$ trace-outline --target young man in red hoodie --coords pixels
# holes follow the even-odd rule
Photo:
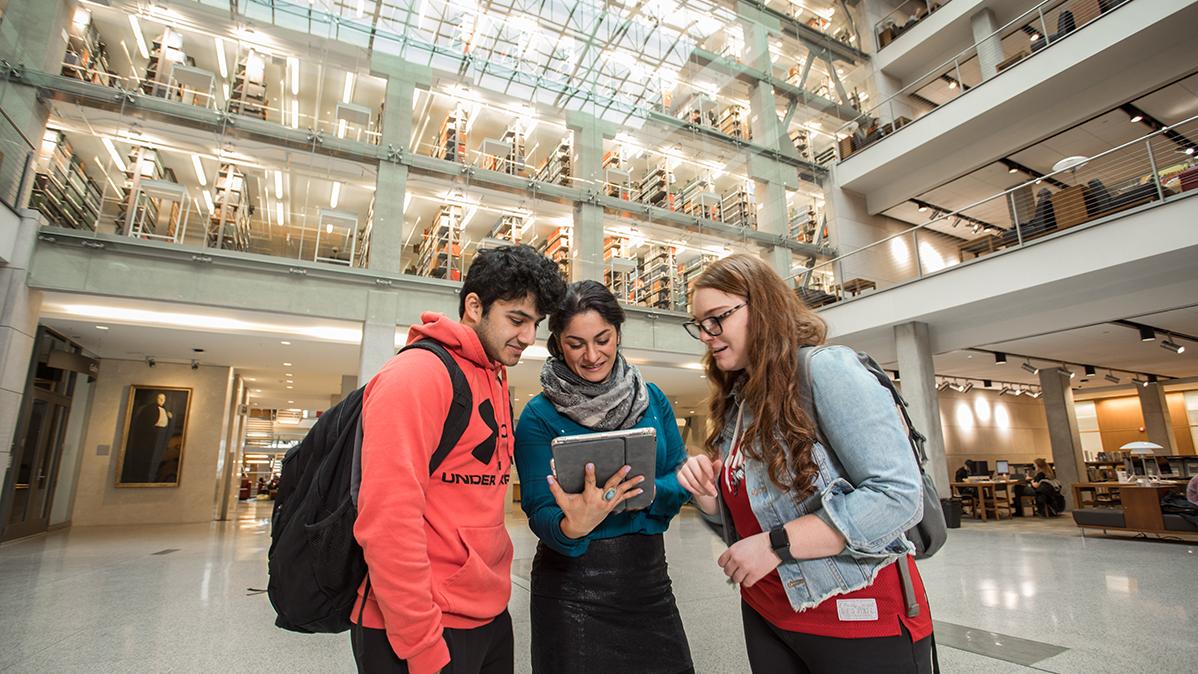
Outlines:
[[[364,551],[368,572],[352,612],[351,638],[359,672],[509,674],[514,670],[512,622],[507,611],[513,546],[504,524],[504,497],[512,463],[513,427],[505,366],[515,365],[534,340],[536,327],[559,303],[566,289],[557,265],[525,245],[481,251],[472,263],[460,293],[460,323],[436,313],[422,314],[423,324],[411,327],[407,343],[430,338],[447,347],[472,389],[472,419],[459,441],[430,477],[429,466],[451,404],[452,388],[447,369],[434,353],[417,349],[395,355],[367,385],[363,405],[362,469],[355,534]]]

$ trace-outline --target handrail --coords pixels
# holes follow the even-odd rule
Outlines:
[[[1043,0],[1035,6],[959,52],[944,62],[928,71],[897,92],[865,111],[854,120],[844,124],[836,130],[835,135],[840,138],[847,128],[866,119],[874,118],[874,114],[885,106],[892,103],[901,96],[906,96],[926,85],[929,78],[939,77],[942,72],[954,64],[960,65],[958,59],[970,52],[976,52],[979,47],[994,38],[999,37],[1017,24],[1022,23],[1034,14],[1039,15],[1042,25],[1043,37],[1047,41],[1045,46],[1050,46],[1053,42],[1043,22],[1044,7],[1055,4],[1063,4],[1069,0]]]
[[[820,267],[832,265],[847,258],[895,239],[909,235],[915,231],[925,229],[938,222],[963,215],[967,211],[977,206],[1033,185],[1048,181],[1053,177],[1070,173],[1087,164],[1129,147],[1149,142],[1152,138],[1166,135],[1177,128],[1198,121],[1198,114],[1191,117],[1110,149],[1086,159],[1086,161],[1027,181],[1006,190],[991,195],[949,213],[945,213],[924,223],[917,225],[821,263]]]

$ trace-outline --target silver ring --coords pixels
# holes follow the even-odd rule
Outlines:
[[[603,499],[608,502],[612,501],[616,496],[616,489],[612,488],[606,491],[603,495]]]

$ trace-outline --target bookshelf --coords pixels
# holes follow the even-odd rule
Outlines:
[[[663,208],[672,209],[673,200],[669,191],[669,185],[674,181],[672,173],[665,162],[661,161],[651,168],[636,186],[636,201],[646,204],[657,206]]]
[[[631,174],[625,169],[619,151],[613,151],[604,152],[601,167],[604,173],[604,194],[624,200],[631,200],[633,191]]]
[[[466,162],[466,128],[469,116],[461,105],[456,105],[454,109],[446,115],[439,128],[436,139],[434,150],[434,156],[447,161]]]
[[[142,91],[149,95],[163,98],[180,99],[182,94],[180,87],[170,86],[169,82],[173,63],[184,63],[194,66],[194,59],[187,57],[183,49],[183,35],[168,28],[164,28],[162,35],[152,42],[149,58],[141,85]]]
[[[678,272],[676,281],[674,307],[676,311],[686,312],[688,308],[688,298],[699,275],[705,270],[708,265],[717,259],[714,255],[702,254],[685,263],[679,263],[677,268]]]
[[[111,68],[109,62],[107,46],[103,41],[94,25],[90,11],[81,8],[76,11],[75,17],[68,27],[68,40],[62,71],[62,75],[105,86],[109,85]]]
[[[249,230],[248,199],[246,195],[246,175],[231,163],[226,162],[222,164],[214,182],[214,209],[209,217],[206,240],[208,247],[230,250],[245,251],[249,246]]]
[[[811,155],[809,132],[805,129],[796,129],[789,132],[789,137],[800,157],[804,159],[810,159]]]
[[[633,283],[636,266],[636,261],[631,259],[629,238],[618,236],[606,236],[604,240],[604,283],[618,300],[626,302],[635,302],[635,296]]]
[[[446,204],[441,206],[432,223],[425,229],[418,251],[417,273],[424,276],[455,281],[461,281],[462,227],[464,212],[463,206],[455,204]]]
[[[718,221],[722,219],[722,201],[720,195],[714,191],[714,184],[709,179],[702,178],[691,181],[679,190],[674,202],[681,204],[681,209],[684,213],[705,219]]]
[[[722,213],[723,221],[732,226],[753,229],[757,228],[755,205],[752,191],[746,186],[740,186],[727,193],[722,200]]]
[[[725,108],[718,118],[718,127],[721,132],[732,137],[748,141],[753,138],[749,124],[747,108],[738,104],[731,104]]]
[[[102,192],[96,182],[87,175],[85,162],[75,155],[72,147],[62,131],[47,128],[43,136],[42,146],[37,159],[37,167],[29,203],[30,207],[40,211],[55,225],[77,229],[95,230],[100,211]]]
[[[571,229],[566,227],[559,227],[554,230],[539,248],[539,252],[548,257],[560,266],[563,278],[569,279],[571,238]]]
[[[236,66],[233,86],[229,92],[228,109],[229,113],[266,120],[265,58],[251,48]]]
[[[572,148],[569,136],[566,136],[549,155],[536,174],[536,179],[543,182],[569,186],[572,178],[571,167],[571,160]]]
[[[814,206],[808,206],[806,211],[796,211],[792,213],[788,230],[788,235],[791,239],[803,243],[811,244],[815,243],[818,226],[817,212]]]
[[[638,304],[653,308],[671,310],[675,304],[674,271],[676,267],[674,247],[657,244],[649,244],[638,271]]]
[[[488,237],[495,240],[513,244],[519,244],[521,239],[521,231],[525,225],[525,219],[516,215],[501,215],[499,219],[489,232]]]
[[[484,142],[484,168],[512,175],[524,175],[525,147],[525,136],[516,125],[509,127],[498,141],[489,140]]]
[[[155,238],[174,240],[181,235],[180,229],[182,218],[186,215],[182,211],[183,197],[171,187],[178,184],[173,170],[164,167],[156,150],[140,146],[133,146],[126,160],[126,166],[123,198],[118,209],[116,230],[118,234],[144,239]]]

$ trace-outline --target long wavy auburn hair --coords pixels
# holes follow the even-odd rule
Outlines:
[[[694,291],[709,288],[746,298],[748,315],[746,359],[747,365],[744,371],[726,372],[719,370],[709,352],[702,361],[712,388],[709,404],[712,424],[705,445],[706,452],[713,458],[719,457],[718,440],[724,431],[733,388],[740,379],[744,380],[739,395],[752,414],[752,422],[742,432],[740,447],[746,456],[766,464],[771,481],[780,489],[791,492],[797,501],[810,495],[818,470],[811,454],[816,435],[814,423],[802,409],[797,353],[800,346],[821,345],[826,339],[826,323],[800,301],[795,292],[773,269],[760,259],[744,254],[735,254],[711,264],[695,282]]]

